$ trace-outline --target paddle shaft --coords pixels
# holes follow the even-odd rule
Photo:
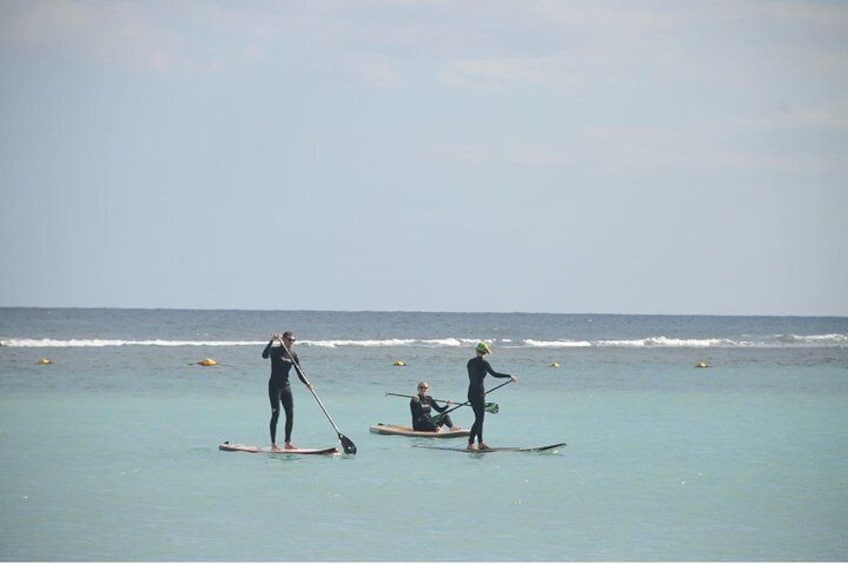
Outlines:
[[[350,439],[343,435],[313,388],[307,377],[289,349],[280,338],[280,343],[292,363],[298,372],[306,381],[309,389],[315,399],[325,415],[335,430],[343,446],[345,453],[352,454],[356,454],[356,447]]]
[[[418,395],[411,395],[396,393],[389,392],[385,392],[385,396],[391,396],[402,397],[411,399],[418,398]],[[433,399],[434,401],[451,404],[455,404],[453,401],[438,399]]]
[[[499,411],[499,406],[495,402],[490,402],[485,404],[485,408],[487,412],[496,413]],[[385,396],[393,396],[414,399],[419,397],[416,395],[409,395],[389,392],[385,392]],[[457,404],[452,401],[443,400],[439,399],[433,399],[433,401],[438,402],[442,402],[448,404]],[[445,413],[440,413],[432,417],[439,419],[438,418]],[[467,405],[468,401],[460,405],[462,406]]]
[[[462,403],[441,413],[441,417],[463,406],[471,405],[469,401],[465,401],[467,402]],[[490,393],[511,383],[512,381],[511,379],[503,383],[488,390],[484,392],[484,396]]]

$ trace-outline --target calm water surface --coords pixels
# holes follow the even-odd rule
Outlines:
[[[748,318],[462,314],[0,309],[0,502],[0,558],[9,561],[598,561],[830,561],[848,558],[848,320],[841,318]],[[424,440],[369,434],[370,423],[408,423],[407,403],[384,392],[411,393],[419,380],[428,379],[436,397],[463,400],[467,381],[464,366],[477,339],[493,342],[495,369],[517,374],[521,380],[492,394],[501,411],[486,417],[486,440],[492,445],[535,445],[566,441],[569,446],[548,454],[467,454],[414,448]],[[267,363],[259,355],[271,332],[295,328],[302,364],[334,420],[359,449],[355,457],[270,456],[219,452],[218,442],[267,443]],[[336,433],[307,390],[296,383],[295,443],[316,447],[337,444]],[[471,425],[470,409],[455,411],[459,424]],[[199,367],[196,360],[217,358],[218,367]],[[447,440],[439,445],[461,445],[463,440]],[[704,358],[711,368],[693,367]]]

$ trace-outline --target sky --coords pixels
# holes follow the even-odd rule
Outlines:
[[[661,314],[848,316],[848,2],[830,1],[393,0],[315,1],[1,0],[0,5],[0,306]]]

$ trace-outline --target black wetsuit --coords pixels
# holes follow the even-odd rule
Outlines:
[[[484,379],[487,374],[497,378],[511,378],[511,375],[501,373],[494,371],[488,361],[481,356],[476,356],[468,361],[467,366],[469,379],[468,398],[475,415],[475,421],[471,428],[469,439],[469,443],[473,443],[476,436],[478,443],[483,443],[483,423],[485,415],[485,398]]]
[[[271,347],[275,340],[271,340],[261,354],[264,359],[271,358],[271,373],[268,384],[268,392],[272,413],[269,427],[272,445],[276,443],[276,431],[279,414],[281,402],[286,414],[285,433],[285,442],[290,443],[293,424],[293,400],[289,380],[289,372],[294,365],[282,346]],[[307,386],[308,382],[303,374],[295,368],[299,378]],[[300,364],[297,354],[291,351],[295,363]]]
[[[433,423],[431,419],[431,409],[434,409],[441,414],[447,410],[447,406],[440,406],[430,395],[420,395],[410,400],[410,408],[412,416],[412,425],[414,430],[421,431],[435,432],[440,427]],[[441,425],[446,425],[453,428],[453,422],[447,414],[442,421]]]

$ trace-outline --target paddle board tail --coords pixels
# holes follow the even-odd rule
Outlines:
[[[269,446],[232,443],[225,441],[219,445],[219,450],[224,451],[254,453],[281,454],[310,455],[327,455],[339,453],[336,446],[323,448],[302,448],[274,450]]]
[[[449,430],[438,431],[440,432],[418,431],[414,430],[412,427],[388,424],[379,423],[370,426],[370,432],[381,435],[394,435],[410,437],[423,437],[445,439],[450,438],[467,437],[471,431],[467,429]]]
[[[556,453],[560,447],[566,446],[566,443],[556,443],[550,445],[526,447],[490,447],[486,449],[469,449],[465,447],[437,446],[431,445],[415,445],[412,447],[469,453],[515,452],[545,452]]]

